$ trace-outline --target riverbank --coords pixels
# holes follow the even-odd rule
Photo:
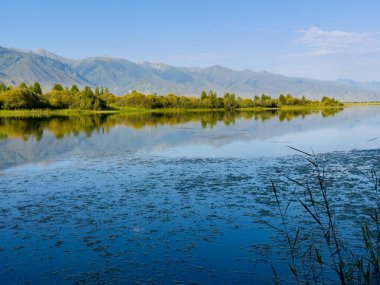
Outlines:
[[[155,109],[137,108],[124,108],[104,110],[89,110],[67,109],[56,110],[52,109],[43,109],[21,110],[0,110],[0,117],[35,117],[58,116],[76,116],[81,115],[104,114],[128,114],[151,113],[175,113],[182,112],[180,113],[191,112],[224,112],[241,111],[258,112],[274,110],[292,111],[293,110],[313,110],[332,109],[348,107],[373,105],[376,106],[380,105],[380,102],[366,103],[353,103],[346,103],[342,106],[323,106],[319,105],[297,106],[284,106],[277,108],[251,107],[253,108],[239,108],[232,110],[227,110],[223,108],[214,109],[206,108],[189,109],[181,108],[159,108]]]
[[[344,107],[348,107],[363,106],[379,106],[380,104],[380,102],[344,102]]]

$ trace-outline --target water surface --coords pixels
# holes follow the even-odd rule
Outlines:
[[[338,216],[347,228],[362,220],[370,194],[369,183],[360,173],[379,168],[380,107],[356,107],[343,110],[327,109],[320,111],[270,111],[251,113],[162,113],[150,114],[23,118],[4,118],[0,119],[0,236],[0,284],[109,284],[211,284],[255,284],[270,281],[272,276],[268,260],[281,264],[283,259],[278,253],[278,242],[274,230],[262,224],[263,220],[278,224],[278,217],[274,211],[274,200],[270,188],[270,177],[274,180],[284,197],[296,188],[285,176],[302,177],[308,174],[308,163],[287,146],[318,153],[330,176],[330,186],[334,189],[332,199],[339,209]],[[296,208],[291,214],[300,222],[307,220]]]

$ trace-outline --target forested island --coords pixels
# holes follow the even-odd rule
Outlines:
[[[60,84],[55,84],[51,90],[44,93],[39,83],[35,82],[34,84],[29,86],[25,83],[22,83],[17,86],[6,86],[0,83],[0,110],[20,110],[43,109],[61,110],[66,109],[93,110],[119,110],[131,108],[154,109],[221,109],[230,110],[256,108],[310,107],[339,107],[343,105],[342,103],[333,98],[323,97],[321,101],[308,99],[304,97],[300,98],[296,98],[289,94],[285,95],[281,94],[277,99],[264,94],[260,96],[256,95],[253,99],[237,97],[234,93],[225,93],[223,97],[219,97],[216,93],[211,90],[209,92],[203,91],[199,97],[178,96],[174,94],[161,95],[151,94],[144,95],[136,90],[122,96],[113,95],[107,88],[102,87],[93,89],[87,86],[80,90],[75,84],[70,87],[64,87]]]

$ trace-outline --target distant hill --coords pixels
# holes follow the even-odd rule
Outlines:
[[[69,65],[73,64],[77,61],[76,60],[63,57],[55,54],[47,50],[40,48],[38,49],[36,49],[33,53],[37,54],[38,55],[56,60]]]
[[[18,84],[23,81],[30,84],[36,81],[40,82],[45,89],[49,89],[56,83],[67,85],[75,84],[81,87],[88,85],[92,87],[99,86],[107,87],[116,94],[121,94],[135,90],[145,93],[154,92],[159,94],[174,93],[178,95],[194,95],[199,96],[202,90],[214,90],[220,95],[226,92],[233,92],[242,97],[251,97],[265,93],[270,95],[277,96],[281,93],[290,93],[298,97],[303,96],[314,99],[319,99],[323,96],[331,96],[343,101],[380,101],[380,82],[369,82],[363,83],[347,80],[328,81],[305,78],[295,78],[267,72],[257,72],[249,70],[236,71],[222,66],[214,66],[202,68],[176,67],[160,63],[152,63],[146,62],[138,63],[122,59],[106,57],[90,57],[78,60],[66,58],[55,54],[43,49],[39,49],[35,51],[25,51],[0,47],[0,82],[10,85]]]
[[[17,50],[4,48],[0,47],[0,75],[1,73],[0,79],[6,84],[17,84],[23,81],[30,83],[37,81],[47,88],[58,82],[67,85],[76,84],[81,85],[92,84],[91,82],[84,78],[79,74],[69,65],[50,57],[30,52],[25,52]]]
[[[353,87],[360,88],[371,91],[380,93],[380,81],[373,81],[363,82],[359,82],[349,79],[340,79],[336,81],[347,86]]]

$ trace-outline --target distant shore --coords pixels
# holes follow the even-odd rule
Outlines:
[[[123,115],[145,113],[169,113],[202,112],[239,112],[243,111],[248,112],[260,112],[274,110],[288,111],[301,110],[312,110],[333,109],[349,107],[364,106],[380,106],[380,102],[370,102],[360,103],[348,102],[341,106],[322,106],[318,105],[302,106],[292,106],[272,107],[268,108],[262,107],[240,108],[233,110],[226,110],[223,108],[199,108],[195,109],[175,108],[160,108],[156,109],[138,108],[124,108],[105,110],[91,110],[69,109],[62,109],[58,110],[50,109],[15,110],[0,110],[0,117],[35,117],[42,116],[40,117],[53,116],[75,116],[88,115],[111,114],[118,114]]]

